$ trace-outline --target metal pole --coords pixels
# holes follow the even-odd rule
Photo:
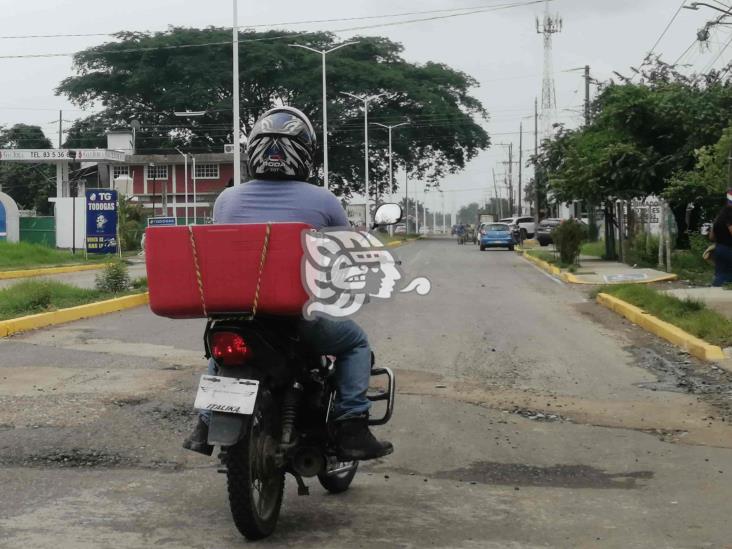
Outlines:
[[[326,78],[326,51],[321,52],[322,62],[322,98],[323,120],[323,154],[324,176],[324,187],[329,190],[329,176],[328,153],[327,109]]]
[[[232,31],[233,41],[232,45],[233,61],[233,80],[232,84],[233,88],[233,133],[234,155],[234,184],[237,185],[241,183],[241,162],[240,139],[240,111],[239,68],[239,55],[238,48],[239,44],[238,29],[238,0],[233,0],[233,27]],[[194,194],[195,192],[195,173],[194,175]],[[195,222],[195,212],[194,214],[194,224]]]
[[[509,195],[509,207],[510,211],[509,215],[514,215],[514,203],[513,184],[513,180],[512,176],[513,172],[512,170],[513,162],[513,146],[512,142],[509,146],[509,156],[508,173]]]
[[[518,186],[518,214],[523,216],[522,201],[522,185],[523,151],[523,124],[521,121],[520,126],[520,132],[519,155],[519,170],[518,179],[519,177]]]
[[[440,190],[441,195],[442,199],[442,222],[443,220],[442,226],[442,230],[443,234],[446,234],[445,211],[445,204],[444,191]]]
[[[591,120],[590,119],[591,116],[590,111],[590,84],[591,80],[590,73],[590,66],[586,64],[584,76],[585,80],[585,102],[584,106],[585,124],[589,125]]]
[[[62,126],[62,110],[59,110],[59,117],[58,138],[58,148],[61,149],[62,147],[62,140],[63,142],[62,133],[63,133]]]
[[[408,194],[408,170],[406,162],[405,165],[405,209],[406,215],[407,235],[409,232],[409,222],[408,217],[409,217]]]
[[[427,211],[426,202],[427,188],[426,185],[423,191],[424,196],[423,207],[423,226],[425,230],[425,233],[427,233]]]
[[[185,224],[188,225],[189,223],[189,215],[188,210],[189,206],[188,197],[188,170],[187,153],[184,157],[184,179],[185,201]]]
[[[369,154],[368,131],[368,106],[370,98],[366,98],[364,101],[364,125],[365,147],[365,186],[367,210],[367,227],[371,227],[370,191],[369,184]],[[375,199],[378,203],[378,186],[377,186]]]
[[[534,191],[535,209],[534,216],[535,226],[538,226],[540,215],[540,201],[539,184],[538,161],[536,160],[538,157],[538,99],[535,99],[535,107],[534,120],[535,124],[534,147],[535,156],[534,171]]]
[[[415,199],[415,228],[416,234],[419,234],[419,214],[418,197],[418,193],[416,188],[417,184],[415,181],[414,201]]]
[[[191,155],[192,157],[192,168],[193,172],[192,176],[193,180],[193,225],[197,224],[197,190],[196,167],[196,161],[195,156]]]

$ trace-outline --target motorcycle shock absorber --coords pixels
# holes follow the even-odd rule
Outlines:
[[[284,397],[282,412],[282,431],[281,446],[288,449],[293,443],[293,437],[295,421],[298,409],[302,397],[303,389],[301,383],[295,382],[291,388],[287,392]]]

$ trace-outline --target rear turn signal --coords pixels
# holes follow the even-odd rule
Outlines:
[[[210,344],[212,356],[218,363],[228,366],[240,364],[251,358],[251,350],[241,335],[231,332],[214,332],[211,337]]]

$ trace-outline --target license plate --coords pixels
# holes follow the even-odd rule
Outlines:
[[[200,380],[194,408],[201,410],[248,415],[252,415],[258,391],[259,381],[255,380],[242,379],[204,375]]]

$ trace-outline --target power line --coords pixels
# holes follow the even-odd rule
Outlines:
[[[654,44],[647,56],[648,58],[653,54],[655,50],[667,33],[672,25],[675,21],[683,8],[687,0],[682,0],[681,4],[672,17],[659,37]]]
[[[367,16],[324,19],[312,20],[290,21],[273,23],[265,23],[240,27],[245,29],[256,28],[269,28],[283,26],[288,26],[352,21],[382,19],[396,17],[442,13],[454,13],[471,10],[480,10],[497,6],[495,4],[482,4],[480,5],[468,6],[461,8],[456,8],[433,10],[429,10],[383,14]],[[114,37],[125,31],[115,31],[117,32],[95,33],[68,33],[46,34],[18,35],[0,35],[0,40],[21,39],[56,38],[79,37],[96,37],[103,36]],[[141,32],[150,32],[148,31],[138,31]],[[499,7],[503,4],[497,4]]]
[[[240,43],[245,43],[291,39],[306,35],[319,34],[323,32],[340,33],[396,26],[415,23],[427,22],[509,9],[528,6],[541,3],[545,0],[528,0],[528,1],[499,5],[489,8],[479,9],[446,15],[400,21],[371,25],[358,26],[327,31],[316,31],[292,33],[285,35],[239,40]],[[152,51],[172,50],[219,46],[230,46],[232,42],[228,40],[195,44],[179,44],[175,45],[107,50],[101,53],[106,55]],[[0,59],[27,59],[40,58],[71,57],[83,52],[61,52],[57,53],[29,54],[1,55]]]

